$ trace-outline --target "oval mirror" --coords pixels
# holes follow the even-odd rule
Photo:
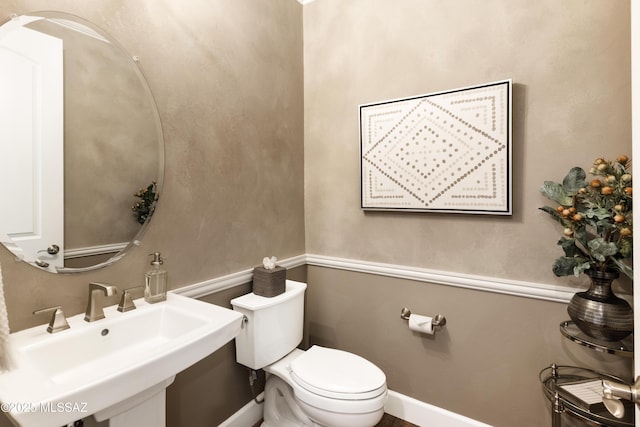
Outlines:
[[[148,85],[135,60],[111,37],[92,23],[72,15],[58,12],[37,12],[12,18],[0,27],[0,176],[0,241],[19,258],[43,270],[66,273],[85,271],[109,265],[124,256],[129,248],[138,243],[153,213],[163,178],[164,154],[162,130],[156,105]]]

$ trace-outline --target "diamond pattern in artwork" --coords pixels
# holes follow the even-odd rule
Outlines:
[[[510,166],[511,144],[511,80],[422,96],[360,106],[362,205],[363,209],[511,214],[511,171]]]

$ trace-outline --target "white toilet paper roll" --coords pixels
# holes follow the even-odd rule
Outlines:
[[[434,320],[431,317],[413,314],[410,314],[408,322],[409,328],[414,331],[431,335],[434,333],[434,328],[432,320]]]

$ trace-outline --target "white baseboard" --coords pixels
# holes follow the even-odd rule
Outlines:
[[[387,403],[385,405],[385,412],[391,415],[419,426],[438,427],[492,427],[488,425],[472,419],[417,400],[393,391],[389,390]],[[229,418],[219,425],[219,427],[250,427],[259,421],[262,417],[263,406],[256,403],[253,399]],[[260,400],[263,396],[262,392],[258,397]]]
[[[219,427],[250,427],[256,424],[263,416],[263,405],[255,403],[255,400],[252,400],[229,418],[219,425]],[[260,393],[257,398],[260,400],[264,397],[264,393]]]
[[[418,400],[393,391],[389,390],[389,396],[385,408],[385,412],[395,417],[409,422],[419,426],[438,427],[491,427],[489,425]]]

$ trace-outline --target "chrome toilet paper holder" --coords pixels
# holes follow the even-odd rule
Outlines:
[[[444,315],[438,314],[437,315],[433,317],[433,321],[432,322],[433,326],[437,327],[441,327],[445,325],[446,323],[446,319]],[[411,310],[405,307],[401,309],[400,317],[405,320],[409,320],[409,318],[411,314]]]

